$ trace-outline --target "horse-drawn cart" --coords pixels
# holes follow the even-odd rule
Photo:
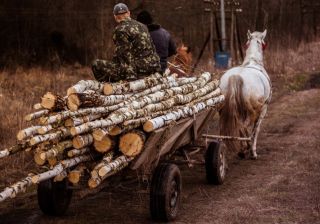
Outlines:
[[[204,129],[213,119],[217,109],[215,108],[209,108],[195,115],[191,118],[185,118],[173,124],[157,130],[151,133],[147,139],[142,153],[134,160],[130,163],[130,169],[136,170],[151,181],[150,192],[150,210],[152,218],[156,220],[168,221],[174,219],[177,214],[179,205],[182,181],[180,171],[177,165],[181,160],[174,160],[174,156],[181,151],[187,159],[186,162],[191,162],[188,156],[189,152],[193,150],[190,154],[194,154],[196,152],[200,152],[206,149],[205,156],[206,178],[210,184],[220,184],[224,181],[226,168],[225,152],[217,141],[206,142],[206,147],[202,146],[198,146],[194,143],[200,139]],[[54,215],[59,215],[64,213],[68,207],[72,195],[72,191],[66,179],[60,182],[55,182],[52,179],[41,182],[38,186],[38,200],[40,208],[45,214]]]

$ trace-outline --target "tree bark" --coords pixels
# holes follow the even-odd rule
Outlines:
[[[55,140],[59,141],[64,138],[70,136],[70,132],[69,129],[62,127],[60,127],[56,132],[43,135],[41,135],[35,136],[30,139],[30,143],[32,146],[47,141],[51,141]]]
[[[155,74],[147,77],[143,79],[140,79],[135,81],[120,83],[105,83],[103,91],[105,95],[120,94],[128,93],[129,92],[133,92],[141,90],[152,87],[160,83],[167,82],[171,80],[174,81],[174,76],[164,77],[161,74],[157,73]]]
[[[19,143],[11,147],[0,151],[0,158],[3,158],[16,153],[27,149],[31,146],[30,145],[28,142],[21,142],[23,143]]]
[[[10,197],[10,198],[14,198],[18,193],[25,192],[27,188],[28,187],[32,185],[32,180],[31,182],[32,177],[29,176],[15,183],[9,187],[6,187],[0,194],[0,202],[1,202]]]
[[[25,118],[26,121],[31,121],[41,117],[49,114],[49,110],[47,109],[43,109],[45,110],[42,110],[26,115]]]
[[[193,106],[194,105],[188,105],[184,107],[181,109],[174,110],[171,112],[165,115],[154,118],[146,122],[143,127],[144,131],[149,132],[153,131],[162,127],[168,125],[172,122],[178,120],[182,118],[188,117],[199,112],[204,109],[222,102],[224,101],[224,97],[225,96],[221,95],[219,97],[213,98],[208,100],[204,102],[201,102]]]
[[[69,158],[70,156],[70,158],[72,157],[79,156],[87,153],[91,151],[92,150],[88,147],[84,147],[86,148],[77,149],[73,149],[69,150],[67,154]]]
[[[31,127],[21,130],[18,132],[17,137],[18,140],[21,141],[31,136],[33,136],[33,135],[38,133],[38,129],[42,127],[43,126],[31,126]]]
[[[129,157],[122,155],[124,156],[120,156],[108,164],[105,164],[107,165],[101,167],[98,172],[100,178],[103,180],[110,175],[108,175],[109,173],[113,171],[118,172],[122,169],[128,166],[129,162],[133,160],[135,158],[131,157]]]
[[[87,90],[92,90],[96,92],[101,93],[103,92],[103,84],[95,80],[81,80],[75,85],[71,87],[67,90],[67,94],[68,96],[74,93],[82,93]]]
[[[114,153],[112,150],[111,152],[107,153],[103,158],[94,168],[91,172],[91,177],[88,181],[88,185],[90,189],[95,188],[102,182],[102,180],[99,175],[98,172],[100,168],[109,164],[112,160]]]
[[[118,104],[128,99],[132,96],[132,94],[118,95],[103,96],[96,93],[75,93],[68,96],[67,104],[69,109],[72,111],[76,111],[77,110],[81,107],[89,107],[108,106]]]
[[[81,117],[75,118],[69,118],[65,121],[64,125],[67,127],[72,127],[80,125],[87,122],[95,120],[101,118],[102,115],[98,114],[94,114],[96,115],[89,115]]]
[[[49,150],[45,152],[40,153],[40,158],[45,161],[50,158],[56,157],[58,154],[62,154],[63,153],[65,149],[71,148],[73,145],[72,141],[71,140],[68,140],[60,142]]]
[[[83,155],[85,156],[81,156],[73,158],[66,160],[64,160],[59,163],[52,169],[46,172],[42,173],[32,176],[31,181],[35,184],[40,182],[51,178],[56,176],[66,169],[74,166],[82,162],[88,161],[92,160],[91,156],[87,155]]]

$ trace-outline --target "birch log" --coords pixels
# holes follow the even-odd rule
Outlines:
[[[175,110],[165,115],[154,118],[146,122],[143,127],[144,131],[149,132],[153,131],[169,124],[174,121],[178,120],[185,117],[191,116],[210,106],[213,106],[224,101],[224,97],[225,96],[221,95],[220,96],[208,100],[204,102],[201,102],[195,105],[190,105],[186,106],[181,109]]]
[[[112,160],[114,153],[112,150],[111,152],[107,153],[103,158],[94,168],[91,172],[91,177],[88,181],[88,185],[90,189],[95,188],[102,182],[102,180],[99,175],[98,172],[100,168],[109,164]]]
[[[66,105],[65,98],[62,97],[56,94],[50,93],[52,92],[47,92],[41,99],[41,103],[42,107],[48,109],[52,111],[57,111],[62,110],[64,109]]]
[[[30,146],[28,142],[23,142],[25,143],[19,143],[11,147],[0,151],[0,158],[3,158],[16,153],[24,150],[28,149]]]
[[[40,126],[37,130],[38,134],[43,135],[49,132],[55,128],[51,125],[47,125],[45,126]]]
[[[159,73],[155,73],[155,74],[145,78],[130,82],[116,83],[105,83],[103,91],[105,95],[120,94],[129,93],[127,92],[132,92],[149,88],[163,82],[166,82],[171,79],[174,80],[174,76],[164,77],[160,74]]]
[[[80,149],[90,145],[93,143],[93,138],[92,134],[87,134],[83,135],[79,135],[73,138],[72,143],[73,143],[73,147],[77,149]]]
[[[67,154],[69,158],[70,157],[73,157],[85,154],[89,152],[90,152],[91,149],[88,147],[84,147],[86,148],[77,149],[73,149],[69,150]]]
[[[141,153],[142,149],[143,150],[146,138],[146,134],[139,130],[133,130],[124,134],[120,137],[119,144],[119,149],[124,155],[129,157],[133,157]]]
[[[49,114],[49,110],[47,109],[43,109],[45,110],[42,110],[26,115],[25,118],[26,121],[31,121],[41,117]]]
[[[17,182],[9,187],[6,187],[0,194],[0,202],[4,201],[5,200],[10,197],[10,198],[14,198],[18,193],[22,193],[26,191],[27,187],[31,186],[32,184],[32,180],[31,182],[32,177],[29,176]]]
[[[92,90],[99,93],[102,93],[103,89],[103,84],[95,80],[81,80],[75,85],[71,87],[67,90],[67,94],[68,96],[74,93],[82,93],[87,90]]]
[[[119,108],[124,105],[113,105],[115,106],[106,107],[102,107],[88,108],[80,109],[76,111],[72,111],[68,110],[67,111],[63,111],[55,115],[50,116],[46,117],[42,117],[40,120],[40,123],[44,125],[52,124],[60,122],[65,120],[71,117],[75,117],[91,115],[101,115],[101,116],[115,110],[119,109]]]
[[[60,142],[49,150],[44,152],[40,153],[40,159],[44,161],[45,161],[50,158],[56,157],[58,154],[62,154],[63,153],[65,149],[71,148],[73,145],[72,141],[71,140],[68,140]]]
[[[66,137],[70,136],[70,134],[69,129],[62,127],[56,131],[56,132],[43,135],[41,135],[35,136],[30,139],[30,143],[32,146],[38,144],[42,142],[49,141],[58,140],[58,141]]]
[[[38,133],[38,129],[42,127],[40,126],[32,126],[30,127],[19,131],[17,135],[17,139],[20,141],[25,139]]]
[[[99,175],[102,180],[106,178],[110,172],[114,171],[118,172],[119,171],[123,168],[127,166],[131,160],[132,161],[134,159],[133,157],[129,157],[122,155],[124,156],[120,156],[108,164],[104,166],[101,167],[98,172]]]
[[[87,122],[95,120],[101,118],[102,115],[98,114],[93,114],[95,115],[89,115],[81,117],[75,118],[70,118],[66,120],[64,124],[66,128],[67,127],[72,127],[80,125]]]
[[[82,162],[90,161],[91,160],[91,156],[87,155],[82,155],[84,156],[81,156],[73,158],[66,160],[64,160],[59,163],[52,169],[46,172],[32,176],[31,181],[35,184],[46,180],[56,176],[66,169],[74,166]]]
[[[114,95],[107,96],[96,94],[98,93],[89,93],[83,92],[85,93],[75,93],[68,96],[67,104],[69,109],[72,111],[76,111],[77,110],[81,107],[89,107],[108,106],[118,104],[128,99],[132,96],[132,94]]]

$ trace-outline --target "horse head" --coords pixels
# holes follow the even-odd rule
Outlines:
[[[267,30],[264,30],[264,32],[260,32],[256,31],[251,33],[249,29],[247,34],[248,40],[246,44],[246,56],[244,60],[243,65],[248,63],[251,61],[253,61],[258,64],[263,65],[263,58],[262,54],[264,49],[266,48],[266,44],[264,40],[266,36],[267,32]]]
[[[261,46],[263,50],[266,48],[266,44],[264,40],[266,36],[267,32],[267,30],[264,30],[264,32],[260,32],[256,31],[252,33],[251,33],[249,29],[247,33],[248,40],[246,44],[247,47],[249,47],[252,41],[256,41],[256,43],[257,43]]]

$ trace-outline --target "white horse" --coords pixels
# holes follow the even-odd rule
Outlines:
[[[226,144],[229,149],[243,153],[246,147],[250,149],[251,157],[257,159],[256,145],[261,123],[266,114],[268,103],[270,102],[272,93],[271,88],[271,83],[263,64],[263,50],[265,46],[264,39],[266,35],[266,29],[263,33],[259,32],[248,33],[248,38],[246,56],[242,65],[229,69],[221,78],[220,83],[220,87],[226,99],[223,107],[220,112],[220,134],[230,136],[250,137],[251,141],[247,144],[236,141],[226,141]]]

